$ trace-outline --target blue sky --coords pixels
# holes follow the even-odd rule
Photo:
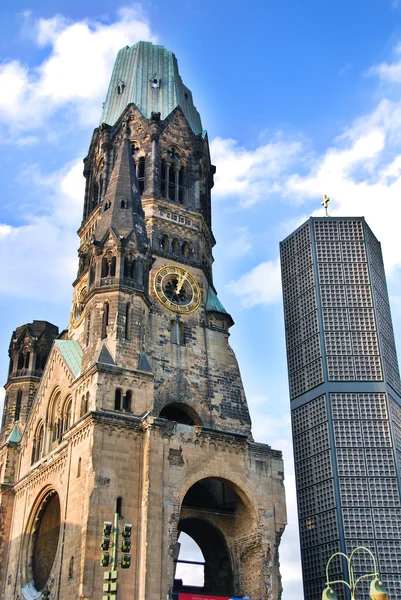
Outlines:
[[[0,11],[0,178],[1,182],[0,255],[3,275],[0,290],[0,307],[4,322],[0,334],[0,379],[6,381],[8,344],[14,327],[34,319],[47,319],[62,328],[68,323],[78,241],[75,232],[80,223],[83,197],[82,158],[86,155],[92,131],[97,124],[117,49],[142,39],[154,41],[175,52],[184,82],[191,90],[210,140],[212,159],[217,168],[213,198],[213,228],[216,239],[214,275],[219,297],[236,322],[230,339],[239,360],[254,423],[254,437],[284,451],[289,524],[282,540],[281,555],[285,600],[299,599],[299,564],[285,351],[277,243],[311,214],[322,214],[321,197],[326,192],[332,199],[330,211],[333,215],[364,215],[383,245],[397,339],[401,340],[401,246],[399,242],[401,178],[401,0],[344,1],[254,0],[248,3],[231,0],[157,0],[135,4],[63,1],[25,3],[16,0]]]

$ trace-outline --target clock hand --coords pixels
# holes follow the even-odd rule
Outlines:
[[[187,279],[188,273],[185,273],[180,279],[177,286],[176,290],[176,294],[179,294],[186,279]]]

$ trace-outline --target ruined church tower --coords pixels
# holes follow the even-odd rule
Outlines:
[[[53,599],[102,599],[104,569],[99,565],[103,521],[111,521],[116,512],[132,526],[131,567],[118,573],[118,599],[169,600],[185,593],[270,600],[281,598],[278,547],[286,522],[282,453],[253,440],[249,413],[237,362],[228,340],[233,321],[218,299],[212,272],[214,239],[211,227],[211,193],[215,169],[210,160],[208,139],[188,88],[182,83],[175,56],[161,46],[141,42],[118,53],[99,127],[95,129],[84,165],[86,184],[82,221],[79,230],[79,267],[74,283],[69,329],[57,337],[40,368],[33,396],[18,411],[24,418],[16,421],[15,392],[11,393],[0,441],[0,594],[5,600],[41,598],[45,588]],[[181,531],[192,537],[204,556],[204,581],[190,588],[176,576]],[[7,386],[18,389],[17,370],[13,365]],[[49,323],[39,322],[52,339],[58,334]]]

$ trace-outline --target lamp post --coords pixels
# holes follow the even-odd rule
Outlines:
[[[370,589],[369,593],[371,600],[389,600],[389,595],[386,588],[380,579],[375,558],[373,554],[367,547],[359,546],[353,550],[349,557],[342,552],[338,552],[332,555],[329,559],[326,566],[326,587],[322,594],[322,600],[338,600],[338,598],[331,586],[336,583],[342,583],[348,587],[350,591],[352,600],[356,600],[356,586],[363,578],[373,578],[370,585]],[[361,550],[369,553],[373,560],[374,566],[374,572],[364,574],[356,579],[354,573],[352,566],[352,560],[356,552]],[[330,563],[335,556],[341,556],[346,559],[347,563],[349,583],[343,580],[338,580],[330,581],[328,572]]]

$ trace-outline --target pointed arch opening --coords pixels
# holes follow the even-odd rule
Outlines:
[[[172,403],[165,406],[161,411],[159,415],[162,418],[182,424],[189,425],[201,425],[201,421],[199,416],[194,409],[182,403]]]
[[[41,458],[43,453],[44,433],[44,424],[41,420],[37,425],[34,436],[33,441],[31,464],[36,463]]]
[[[140,194],[143,194],[145,186],[145,156],[144,158],[143,156],[138,159],[136,167],[137,177],[139,190]]]
[[[229,481],[218,477],[209,477],[197,481],[188,490],[183,499],[178,526],[178,540],[174,560],[176,567],[173,588],[175,592],[231,597],[240,595],[237,587],[239,579],[235,572],[238,566],[235,562],[235,556],[232,551],[235,546],[235,539],[239,540],[250,534],[252,527],[252,517],[248,506],[237,492],[236,486]],[[192,564],[192,575],[190,579],[188,568]],[[199,549],[196,555],[195,543]],[[190,540],[181,534],[189,536]],[[253,570],[257,565],[251,565]],[[182,566],[186,566],[185,573]]]

